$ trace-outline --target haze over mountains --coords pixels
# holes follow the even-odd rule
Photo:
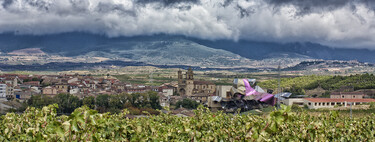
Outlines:
[[[160,65],[184,65],[214,67],[256,67],[276,65],[280,62],[287,65],[295,65],[302,61],[313,59],[336,60],[357,60],[361,62],[366,62],[375,63],[375,51],[366,49],[331,48],[331,47],[309,42],[303,43],[284,43],[262,42],[249,41],[241,40],[236,42],[231,40],[217,40],[213,41],[172,35],[160,35],[110,38],[100,35],[73,32],[75,33],[71,33],[44,35],[28,35],[0,34],[0,50],[2,53],[13,54],[18,53],[23,54],[29,50],[31,54],[35,53],[39,55],[45,55],[37,49],[33,50],[27,48],[37,48],[49,55],[57,55],[69,57],[103,57],[110,60],[134,61]]]

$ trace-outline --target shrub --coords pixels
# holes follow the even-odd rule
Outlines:
[[[137,109],[139,108],[132,107],[128,107],[130,108],[126,108],[129,110],[129,114],[134,115],[141,115],[141,110]]]
[[[140,109],[141,112],[145,111],[152,115],[158,115],[160,112],[154,109],[150,108],[144,108]],[[143,114],[144,114],[144,113],[143,112]]]

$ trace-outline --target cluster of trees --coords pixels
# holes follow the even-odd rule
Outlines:
[[[367,74],[361,74],[346,76],[320,76],[314,75],[297,77],[293,78],[282,78],[281,81],[281,87],[286,91],[288,91],[295,94],[302,95],[304,94],[305,90],[311,90],[320,87],[328,91],[333,91],[339,89],[343,87],[348,87],[353,88],[354,92],[355,90],[366,89],[375,89],[375,77],[373,74],[369,74],[365,73]],[[258,85],[263,88],[272,89],[277,89],[277,79],[272,79],[274,80],[263,81],[265,82],[260,82]]]
[[[175,108],[183,107],[189,109],[195,109],[201,104],[199,103],[198,102],[191,99],[186,98],[180,101],[176,102],[175,106],[177,107]]]
[[[36,81],[42,81],[37,78],[32,78],[31,80],[29,79],[24,79],[23,82]]]
[[[318,86],[319,84],[323,89],[328,90],[333,90],[338,89],[344,86],[348,86],[353,88],[354,90],[367,89],[375,89],[375,77],[373,74],[369,74],[365,73],[367,74],[361,74],[346,76],[334,76],[327,80],[323,82],[318,82]]]
[[[28,100],[26,102],[23,109],[29,106],[40,108],[52,104],[58,104],[57,112],[64,114],[69,114],[75,110],[75,109],[85,105],[92,109],[95,109],[102,113],[105,112],[118,113],[122,110],[126,108],[135,114],[139,114],[143,111],[147,111],[152,114],[156,114],[157,113],[156,109],[161,109],[159,101],[159,97],[156,92],[150,92],[144,93],[125,94],[109,95],[105,94],[96,96],[97,97],[90,96],[80,99],[74,95],[66,94],[60,94],[54,97],[52,97],[45,95],[34,95]]]

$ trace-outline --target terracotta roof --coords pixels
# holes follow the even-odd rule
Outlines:
[[[312,102],[375,102],[375,99],[342,99],[326,98],[305,98],[305,100]]]
[[[362,92],[332,92],[331,95],[364,95],[364,93]]]

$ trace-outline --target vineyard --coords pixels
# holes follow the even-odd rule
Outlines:
[[[315,75],[305,76],[290,78],[281,78],[281,84],[280,82],[282,88],[287,89],[284,91],[290,92],[294,94],[304,95],[305,90],[311,90],[320,87],[325,90],[329,91],[333,91],[342,87],[349,87],[353,89],[353,91],[359,90],[362,89],[375,89],[375,76],[372,74],[356,74],[358,75],[342,76],[321,76]],[[277,88],[278,80],[276,79],[271,79],[273,80],[269,80],[262,82],[261,81],[258,85],[263,88],[272,89],[276,90]]]
[[[290,107],[282,106],[282,109],[272,112],[266,116],[250,115],[237,115],[227,114],[220,112],[210,112],[207,108],[199,107],[195,112],[195,116],[191,117],[182,117],[165,113],[158,115],[151,115],[144,117],[130,119],[125,115],[129,112],[126,109],[117,114],[104,113],[102,114],[87,107],[80,107],[68,116],[57,116],[56,109],[58,105],[51,105],[38,109],[31,107],[21,114],[9,113],[0,117],[0,141],[375,141],[375,115],[371,114],[364,117],[351,119],[347,117],[343,117],[337,112],[333,111],[319,115],[310,115],[305,112],[292,112]]]

